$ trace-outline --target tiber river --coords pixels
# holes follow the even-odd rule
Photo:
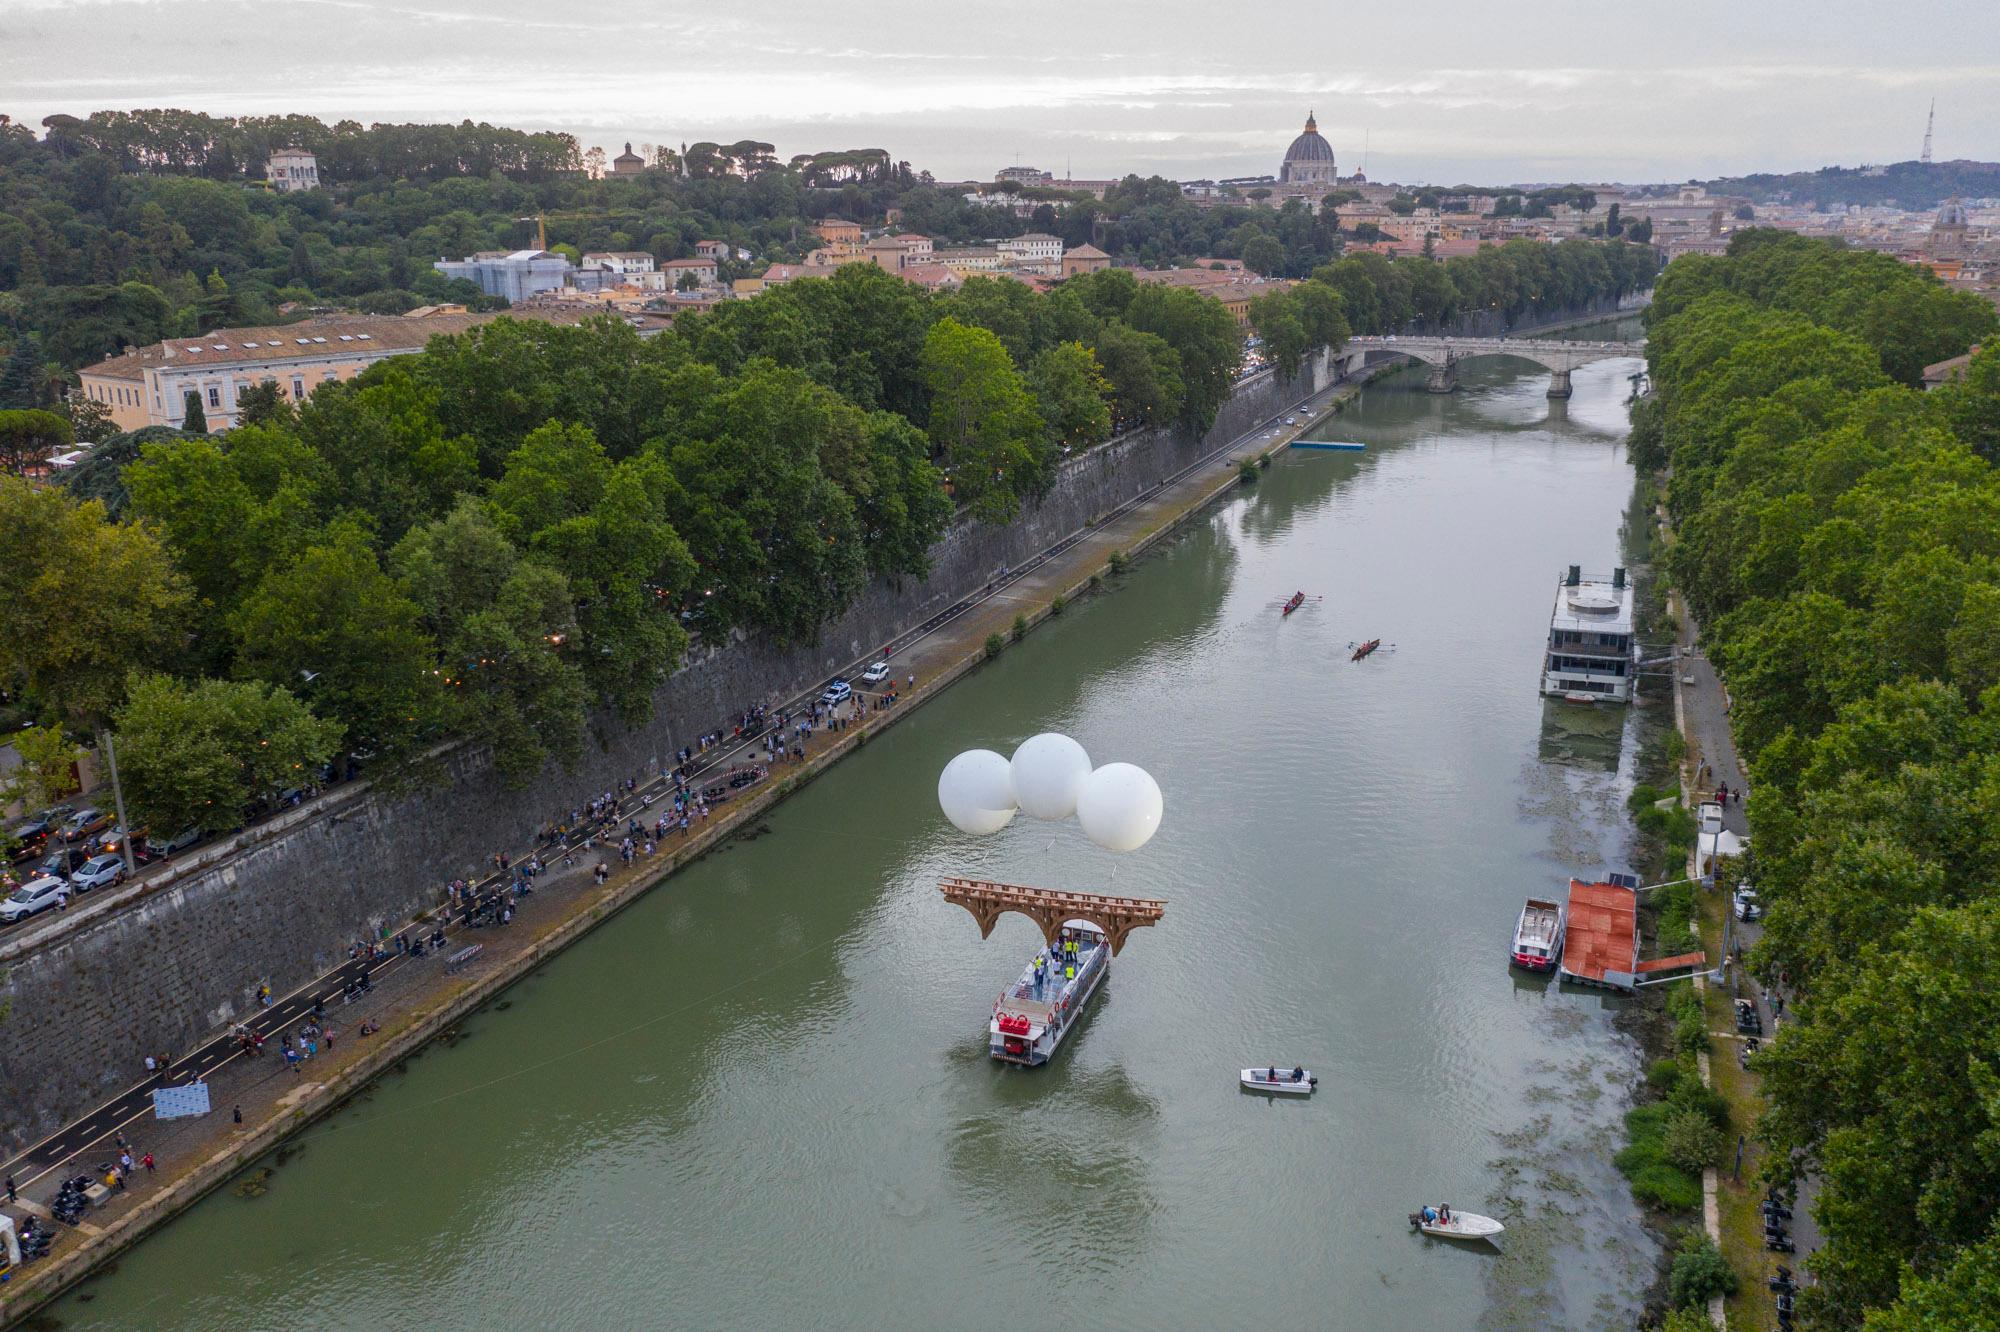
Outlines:
[[[1558,570],[1620,563],[1635,483],[1623,449],[1629,361],[1581,369],[1567,405],[1544,400],[1545,376],[1515,362],[1479,361],[1450,399],[1425,395],[1419,374],[1372,388],[1328,429],[1369,445],[1365,455],[1292,452],[1137,565],[1114,594],[1082,602],[770,815],[767,832],[699,862],[353,1105],[303,1136],[258,1198],[219,1192],[53,1311],[65,1329],[1022,1328],[1069,1320],[1121,1328],[1242,1327],[1261,1317],[1335,1329],[1630,1327],[1658,1252],[1610,1161],[1641,1056],[1615,1023],[1619,1002],[1509,974],[1507,950],[1521,900],[1621,860],[1635,718],[1543,702],[1536,676]],[[1005,916],[989,942],[934,886],[951,873],[1167,898],[1166,920],[1133,936],[1082,1029],[1043,1071],[1000,1067],[983,1054],[991,1002],[1039,941],[1027,920]],[[1073,733],[1097,761],[1130,760],[1156,774],[1168,801],[1160,834],[1129,857],[1094,849],[1073,826],[1017,822],[984,842],[953,833],[934,801],[939,768],[962,748],[1012,746],[1045,728]],[[1507,1222],[1501,1254],[1415,1237],[1405,1213],[1439,1199]],[[1311,1101],[1274,1103],[1238,1091],[1240,1066],[1304,1061],[1322,1080]],[[1282,622],[1275,606],[1297,588],[1325,599]],[[1379,635],[1395,649],[1351,665],[1346,645]]]

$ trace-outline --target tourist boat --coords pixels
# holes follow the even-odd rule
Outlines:
[[[1354,649],[1351,657],[1351,661],[1359,661],[1367,657],[1380,647],[1382,641],[1378,638],[1361,644]]]
[[[1449,1222],[1426,1220],[1422,1211],[1408,1214],[1411,1225],[1425,1234],[1439,1238],[1493,1242],[1504,1230],[1504,1226],[1494,1219],[1476,1214],[1462,1213],[1453,1208]]]
[[[1305,600],[1305,594],[1301,591],[1294,594],[1283,606],[1281,610],[1281,617],[1287,617],[1301,606]]]
[[[1031,957],[1019,981],[998,997],[989,1027],[989,1053],[993,1059],[1031,1067],[1045,1064],[1080,1021],[1086,1008],[1108,973],[1110,953],[1103,931],[1085,920],[1065,921],[1056,945],[1036,956],[1046,956],[1049,964],[1039,975]],[[1079,945],[1074,977],[1067,975],[1061,956],[1061,943],[1074,939]]]
[[[1270,1067],[1241,1069],[1240,1084],[1245,1089],[1272,1094],[1293,1095],[1310,1095],[1316,1086],[1317,1080],[1308,1070],[1304,1072],[1303,1078],[1295,1081],[1291,1068],[1276,1069],[1274,1078]]]
[[[1513,964],[1532,971],[1545,972],[1554,970],[1561,955],[1566,921],[1565,909],[1561,904],[1540,899],[1528,898],[1517,923],[1511,954]]]
[[[1638,659],[1634,620],[1634,590],[1624,568],[1615,568],[1609,578],[1583,576],[1579,565],[1570,565],[1558,584],[1544,656],[1541,693],[1573,703],[1592,702],[1628,703],[1633,699]]]

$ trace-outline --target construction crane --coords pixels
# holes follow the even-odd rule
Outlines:
[[[1935,102],[1934,97],[1931,102],[1924,135],[1920,160],[1922,164],[1929,166],[1932,162],[1932,134],[1934,126]]]

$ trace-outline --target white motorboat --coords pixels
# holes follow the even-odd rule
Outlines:
[[[1274,1069],[1268,1068],[1246,1068],[1240,1071],[1240,1084],[1243,1088],[1268,1093],[1290,1095],[1310,1095],[1316,1086],[1316,1078],[1307,1070],[1300,1070],[1300,1076],[1295,1079],[1293,1069],[1283,1069]]]
[[[1423,1211],[1411,1213],[1409,1219],[1413,1227],[1430,1236],[1450,1239],[1495,1241],[1504,1230],[1504,1226],[1493,1218],[1471,1213],[1464,1213],[1452,1209],[1449,1221],[1438,1220],[1435,1213],[1428,1219]]]

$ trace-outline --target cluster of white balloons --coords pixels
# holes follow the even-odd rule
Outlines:
[[[944,768],[939,780],[939,802],[947,818],[960,830],[978,836],[1004,829],[1018,810],[1042,820],[1064,820],[1074,815],[1091,841],[1113,851],[1134,851],[1154,836],[1163,815],[1163,796],[1153,777],[1130,763],[1111,763],[1093,770],[1087,753],[1076,740],[1058,733],[1042,733],[1023,742],[1009,759],[996,752],[979,748],[959,754]]]

